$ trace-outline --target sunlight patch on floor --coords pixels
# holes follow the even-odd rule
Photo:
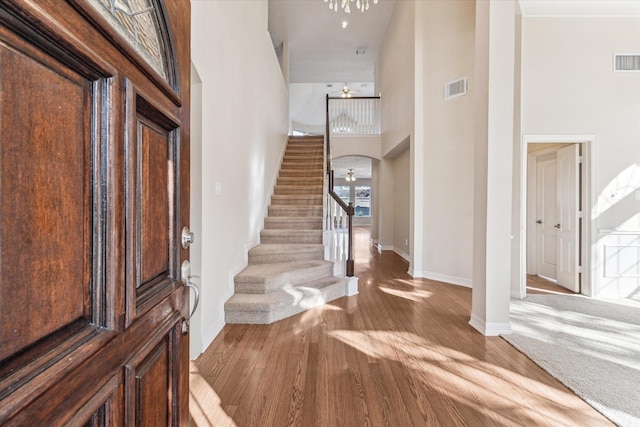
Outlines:
[[[410,300],[417,302],[419,302],[432,296],[434,294],[431,292],[422,290],[408,291],[404,291],[380,286],[379,289],[383,292],[391,295]]]
[[[207,381],[201,375],[198,369],[194,363],[190,361],[190,376],[189,374],[190,390],[189,408],[191,419],[191,424],[200,427],[210,426],[221,427],[237,427],[233,420],[228,416],[221,406],[221,400]]]
[[[515,414],[525,420],[532,417],[527,413],[537,406],[545,406],[552,415],[549,420],[561,423],[567,410],[578,410],[578,404],[571,406],[557,404],[555,396],[571,394],[568,390],[558,389],[509,370],[484,361],[460,351],[434,343],[425,338],[408,332],[367,330],[363,331],[335,330],[327,333],[332,337],[375,359],[385,359],[401,363],[414,372],[414,380],[419,381],[452,400],[459,401],[479,412],[505,425],[513,424]],[[529,390],[527,405],[523,406],[522,397],[514,397],[511,391],[515,389]],[[496,411],[495,408],[508,408],[508,411]],[[492,389],[487,389],[486,384],[493,384]]]
[[[538,288],[528,285],[527,288],[527,290],[531,290],[541,292],[539,293],[551,294],[562,295],[566,295],[566,292],[558,292],[550,290],[539,288]]]

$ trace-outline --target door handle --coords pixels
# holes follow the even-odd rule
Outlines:
[[[192,275],[191,272],[190,263],[188,260],[184,260],[181,267],[181,280],[185,287],[194,292],[195,301],[190,313],[187,318],[183,319],[182,326],[182,334],[187,335],[189,331],[189,325],[190,319],[198,308],[200,297],[200,291],[198,285],[191,281],[192,278],[197,278],[200,276]]]
[[[193,315],[197,309],[198,305],[199,305],[200,293],[198,285],[190,281],[184,285],[192,291],[193,289],[195,298],[194,305],[189,316],[186,320],[187,320],[187,323]],[[196,278],[200,276],[198,276],[190,276],[190,278]]]
[[[554,225],[555,228],[560,229],[561,225],[559,224]]]
[[[536,223],[537,224],[541,224],[544,223],[540,220],[537,220]]]

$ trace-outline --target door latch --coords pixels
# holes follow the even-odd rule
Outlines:
[[[193,232],[191,232],[189,228],[185,226],[182,230],[181,237],[181,242],[183,249],[187,249],[190,245],[194,243],[195,239],[195,236]]]

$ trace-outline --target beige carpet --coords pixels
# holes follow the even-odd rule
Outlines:
[[[570,295],[530,295],[524,300],[511,300],[511,317],[513,334],[502,337],[526,355],[612,421],[618,425],[626,427],[640,426],[640,303],[629,299],[620,301],[600,300]]]

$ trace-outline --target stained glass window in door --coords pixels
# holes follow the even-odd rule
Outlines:
[[[89,0],[89,2],[136,50],[164,79],[168,80],[165,57],[164,47],[159,31],[157,11],[153,0]]]

